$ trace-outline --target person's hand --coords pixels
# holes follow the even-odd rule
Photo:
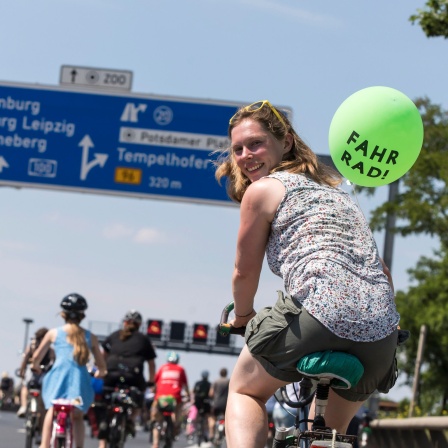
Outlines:
[[[94,373],[94,377],[97,378],[103,378],[107,375],[108,371],[105,369],[99,369]]]
[[[233,327],[237,328],[241,327],[245,327],[247,324],[256,314],[255,310],[251,310],[253,311],[248,315],[243,317],[235,316],[235,318],[229,322]]]
[[[32,364],[31,369],[31,371],[39,375],[42,373],[42,369],[40,365]]]

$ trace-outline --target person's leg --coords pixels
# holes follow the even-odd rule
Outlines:
[[[157,423],[154,424],[152,431],[153,431],[152,436],[153,434],[152,443],[152,447],[154,448],[158,448],[160,436],[159,431],[157,427]]]
[[[325,421],[327,426],[333,429],[336,429],[338,433],[345,434],[350,422],[358,410],[363,405],[363,401],[352,402],[341,397],[330,388],[328,402],[325,412]],[[309,418],[314,419],[314,400],[310,410]]]
[[[103,395],[103,400],[101,404],[96,408],[96,416],[98,424],[98,437],[99,441],[98,448],[107,448],[107,440],[109,433],[108,408],[108,404],[105,399]]]
[[[100,407],[95,408],[95,417],[97,421],[98,429],[98,438],[99,442],[98,447],[101,448],[106,448],[107,444],[108,427],[107,414],[106,408]]]
[[[243,446],[247,448],[262,448],[266,445],[268,426],[265,403],[278,388],[288,383],[278,380],[268,374],[261,364],[252,357],[245,345],[240,355],[231,377],[225,418],[226,422],[226,439],[228,448],[239,448]]]
[[[47,448],[50,446],[51,434],[52,427],[53,413],[53,407],[50,407],[47,411],[45,415],[44,421],[42,429],[42,436],[41,441],[40,448]]]
[[[176,404],[175,412],[173,413],[174,433],[176,437],[180,435],[181,429],[182,415],[183,409],[183,405],[181,401],[180,402]]]
[[[150,430],[152,431],[152,447],[154,448],[158,448],[159,446],[159,442],[160,436],[158,427],[161,421],[162,416],[161,415],[157,408],[157,405],[156,400],[154,400],[151,411],[151,426]]]
[[[209,411],[204,414],[204,430],[206,433],[206,437],[207,441],[211,441],[212,439],[209,429],[208,423],[210,415]]]
[[[40,434],[42,434],[43,426],[46,413],[45,408],[41,394],[38,399],[38,411],[39,415],[38,419],[38,425]]]
[[[214,436],[214,432],[216,421],[216,410],[214,409],[212,409],[208,419],[208,423],[209,433],[210,440],[213,440]]]
[[[20,405],[26,408],[28,395],[28,388],[26,384],[25,383],[21,386],[20,393]]]
[[[17,412],[17,416],[21,418],[25,417],[28,395],[28,388],[25,382],[21,385],[20,392],[20,406]]]
[[[131,396],[136,407],[132,408],[131,418],[127,420],[127,431],[134,439],[136,435],[136,427],[141,426],[142,420],[142,408],[144,404],[144,392],[146,385],[145,381],[143,377],[134,379],[131,385],[137,388],[139,390],[132,390]]]
[[[72,413],[73,425],[73,435],[76,448],[83,448],[85,436],[85,429],[84,418],[83,420],[84,415],[82,411],[78,409],[74,409]]]

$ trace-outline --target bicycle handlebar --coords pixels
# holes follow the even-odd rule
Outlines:
[[[240,327],[234,327],[228,323],[228,318],[230,313],[234,308],[234,303],[232,300],[223,310],[221,316],[220,324],[218,326],[218,333],[222,336],[226,337],[230,334],[234,334],[245,335],[246,326]]]
[[[397,345],[400,346],[406,342],[409,338],[411,334],[410,335],[410,331],[406,330],[399,329],[398,332],[398,338]]]

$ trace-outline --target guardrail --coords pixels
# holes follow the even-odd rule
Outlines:
[[[368,444],[368,448],[448,448],[448,443],[447,439],[448,431],[448,417],[414,417],[416,418],[394,419],[387,419],[375,420],[371,422],[372,433],[369,438]]]

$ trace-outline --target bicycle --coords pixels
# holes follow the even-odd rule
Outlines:
[[[225,439],[225,419],[223,414],[217,416],[214,429],[214,434],[212,442],[213,446],[217,448],[220,448],[223,443]]]
[[[268,413],[268,435],[266,445],[268,448],[272,447],[274,435],[275,433],[275,427],[271,413]]]
[[[159,433],[159,443],[163,443],[164,448],[171,448],[172,445],[175,439],[175,431],[173,419],[173,415],[175,411],[177,402],[175,398],[171,395],[167,395],[158,397],[156,405],[157,405],[158,411],[162,414],[163,418],[161,422],[152,422],[155,426]],[[152,441],[152,431],[150,431],[150,444]]]
[[[13,396],[8,393],[4,393],[2,390],[0,393],[0,410],[9,410],[13,408],[14,404],[13,398],[11,397]]]
[[[122,385],[112,388],[104,387],[104,400],[107,404],[106,412],[106,416],[108,436],[107,438],[110,448],[123,448],[129,433],[129,429],[133,423],[132,416],[134,408],[138,407],[139,398],[141,391],[137,388],[133,386],[129,387]]]
[[[352,448],[358,436],[352,435],[340,434],[325,425],[325,411],[330,388],[350,388],[356,385],[363,375],[364,368],[359,360],[354,356],[348,353],[329,350],[306,355],[298,361],[297,366],[298,371],[303,374],[298,401],[291,401],[286,392],[286,388],[281,388],[282,397],[285,403],[291,407],[299,410],[296,417],[295,425],[290,428],[276,428],[272,448],[296,447],[311,448],[323,447],[340,448]],[[245,327],[235,328],[227,323],[229,314],[234,309],[234,303],[230,302],[223,310],[218,330],[223,337],[232,334],[244,334]],[[398,346],[404,343],[411,334],[405,330],[399,330]],[[315,416],[313,420],[308,420],[308,407],[314,398],[315,402]],[[314,389],[312,380],[318,382]],[[311,423],[311,429],[307,428]]]
[[[360,447],[368,447],[368,441],[369,437],[372,432],[372,430],[370,426],[370,423],[372,419],[367,411],[363,416],[360,426],[360,428],[358,438],[360,442]]]
[[[194,432],[198,448],[199,447],[200,447],[202,442],[207,442],[208,440],[207,434],[208,432],[208,423],[204,409],[199,409],[198,414],[195,421],[195,428]]]
[[[10,377],[0,379],[1,380],[0,397],[0,410],[9,410],[13,409],[14,405],[14,396],[13,381]]]
[[[52,401],[53,409],[53,420],[50,443],[50,448],[72,448],[73,444],[73,435],[72,412],[76,404],[80,404],[77,400],[57,399]]]
[[[33,444],[33,440],[38,438],[40,435],[41,422],[43,407],[41,403],[41,386],[37,380],[31,379],[27,385],[28,391],[28,396],[25,417],[25,431],[26,433],[25,448],[31,448]]]

